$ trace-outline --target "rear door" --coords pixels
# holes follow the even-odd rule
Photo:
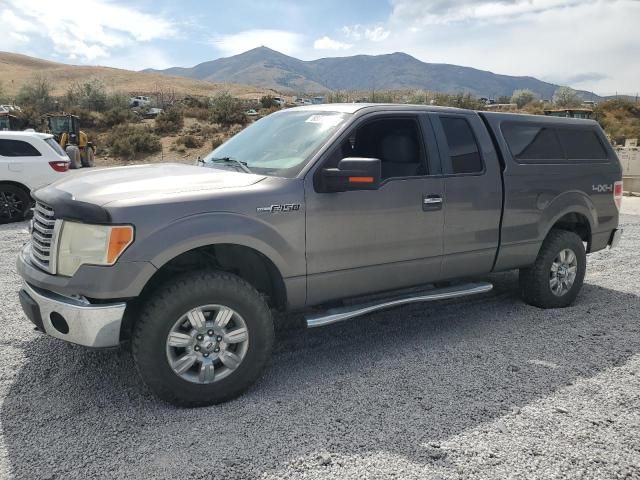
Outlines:
[[[439,165],[436,144],[427,114],[418,114],[385,112],[368,115],[362,118],[337,141],[335,146],[320,162],[313,175],[305,178],[307,238],[308,303],[314,304],[333,299],[433,282],[439,279],[441,266],[443,219],[441,199],[445,191]],[[335,167],[340,160],[347,157],[381,158],[383,180],[378,190],[322,193],[315,189],[313,180],[322,168]]]
[[[441,157],[444,177],[444,201],[443,205],[444,219],[442,279],[489,273],[492,269],[499,243],[500,225],[502,210],[502,184],[499,160],[492,142],[484,124],[476,113],[443,113],[431,115]]]

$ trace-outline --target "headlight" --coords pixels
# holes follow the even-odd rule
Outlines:
[[[73,276],[78,268],[83,264],[104,265],[113,265],[134,239],[134,231],[132,226],[119,226],[93,225],[64,221],[58,242],[57,255],[57,273],[67,276]]]

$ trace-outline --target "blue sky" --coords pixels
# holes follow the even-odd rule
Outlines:
[[[527,75],[604,94],[622,93],[635,94],[640,88],[640,35],[636,32],[640,21],[640,0],[332,0],[310,1],[261,0],[210,1],[118,0],[0,0],[0,49],[68,63],[105,65],[138,70],[150,67],[189,66],[263,45],[303,59],[360,54],[377,54],[404,51],[424,61],[464,65],[511,75]]]

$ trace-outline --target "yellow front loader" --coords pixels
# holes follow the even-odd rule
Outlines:
[[[94,144],[90,142],[87,134],[80,129],[79,117],[68,114],[55,115],[47,115],[48,130],[52,133],[61,147],[68,155],[71,161],[71,168],[93,167],[96,148]]]

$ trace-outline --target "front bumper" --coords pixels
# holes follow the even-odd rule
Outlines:
[[[53,337],[84,346],[98,348],[112,347],[119,345],[121,324],[127,303],[94,304],[78,299],[66,297],[55,293],[32,286],[25,282],[19,295],[22,308],[29,319],[41,330]]]

